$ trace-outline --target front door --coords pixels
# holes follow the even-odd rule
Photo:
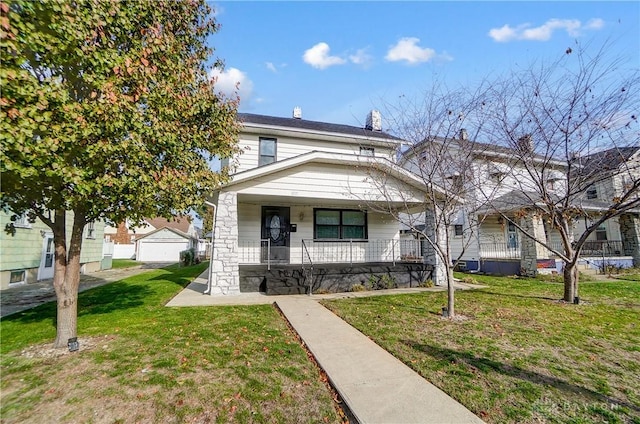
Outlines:
[[[262,225],[261,223],[262,252],[261,258],[263,262],[270,262],[289,263],[290,229],[289,221],[290,219],[290,207],[280,207],[262,206]]]
[[[54,274],[54,257],[55,253],[53,239],[53,235],[50,233],[46,233],[43,242],[43,248],[41,260],[40,265],[38,272],[38,280],[48,279],[53,278]]]

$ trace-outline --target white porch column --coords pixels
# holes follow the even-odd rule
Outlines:
[[[424,244],[423,258],[424,264],[433,266],[432,280],[435,285],[447,285],[447,266],[435,249],[429,242]],[[438,217],[433,209],[427,208],[425,212],[425,235],[432,243],[436,243],[442,249],[447,249],[446,242],[443,231],[438,231]]]
[[[640,215],[628,213],[620,216],[619,221],[620,231],[622,238],[623,245],[625,249],[625,254],[631,255],[633,258],[633,265],[637,267],[640,266]]]
[[[238,217],[237,192],[220,192],[218,198],[216,217],[214,225],[214,244],[213,253],[210,266],[212,266],[211,280],[211,290],[210,295],[214,296],[218,295],[231,295],[240,294],[238,255]]]
[[[524,276],[532,277],[536,276],[538,272],[537,267],[537,260],[547,258],[548,254],[546,248],[523,234],[520,235],[521,257],[521,268]],[[540,241],[546,243],[546,235],[542,218],[534,213],[529,213],[521,219],[520,224],[525,231]]]

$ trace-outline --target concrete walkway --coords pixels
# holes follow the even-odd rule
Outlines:
[[[166,305],[169,306],[191,306],[276,304],[307,346],[359,423],[484,423],[478,417],[372,341],[364,335],[318,303],[317,299],[340,298],[444,290],[440,287],[419,289],[400,289],[365,292],[318,295],[267,296],[259,293],[244,293],[239,295],[214,297],[203,294],[207,286],[207,274],[203,273]],[[458,289],[469,289],[473,286],[461,284]]]

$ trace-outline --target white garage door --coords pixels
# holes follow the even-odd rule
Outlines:
[[[179,253],[184,250],[188,249],[189,245],[188,241],[170,242],[155,242],[151,240],[139,240],[139,248],[137,260],[144,262],[179,262]]]

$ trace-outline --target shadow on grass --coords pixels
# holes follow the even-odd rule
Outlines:
[[[600,393],[594,391],[565,381],[555,377],[538,373],[519,367],[500,362],[487,358],[474,355],[468,352],[463,352],[427,344],[422,344],[407,340],[402,340],[402,343],[439,361],[450,363],[462,363],[479,370],[483,372],[494,372],[514,378],[527,381],[537,385],[550,386],[563,392],[570,393],[583,397],[592,399],[597,402],[620,405],[636,412],[640,412],[640,407],[618,399],[606,396]]]
[[[181,268],[177,266],[170,266],[162,269],[162,273],[151,277],[141,274],[99,286],[79,293],[78,298],[78,317],[90,315],[107,314],[112,312],[140,307],[146,304],[150,306],[162,305],[161,297],[164,293],[171,294],[176,290],[165,284],[163,288],[153,287],[157,283],[173,283],[182,288],[189,284],[194,278],[192,269],[186,268]],[[2,318],[2,322],[8,322],[29,323],[50,321],[52,326],[56,325],[57,306],[55,300],[24,311],[15,313]]]

